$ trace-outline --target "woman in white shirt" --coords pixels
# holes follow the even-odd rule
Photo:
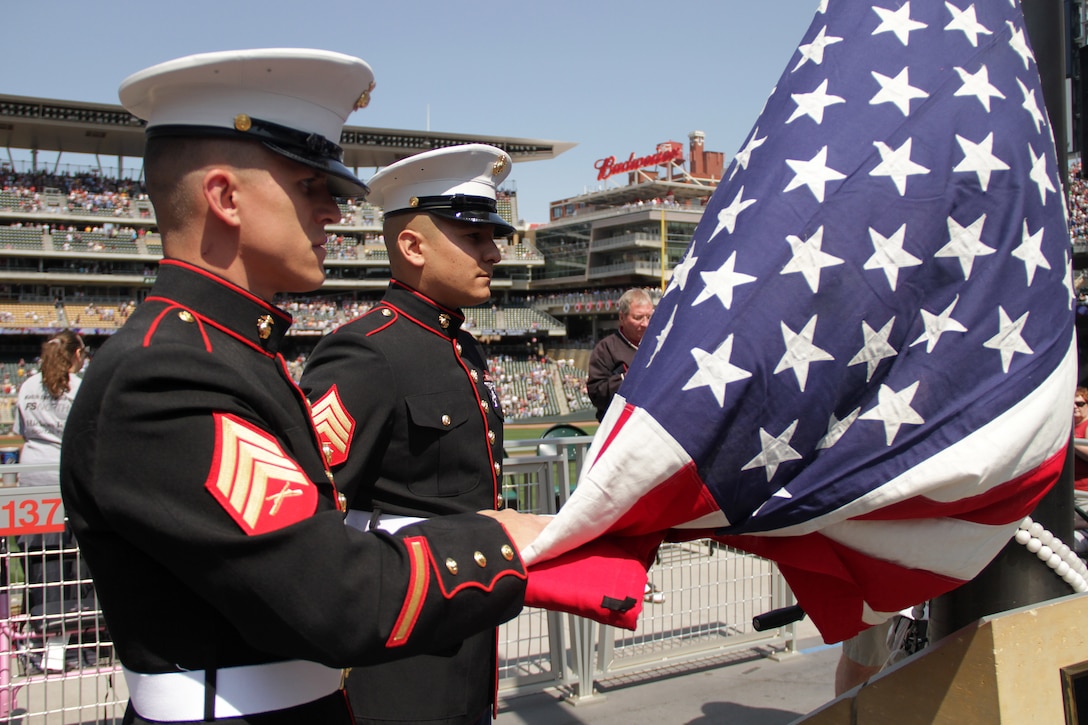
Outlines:
[[[62,435],[67,416],[81,381],[77,374],[82,368],[86,356],[82,339],[70,330],[64,330],[49,338],[42,346],[40,372],[29,377],[21,386],[18,395],[15,426],[15,432],[25,439],[19,463],[53,463],[56,467],[49,470],[21,473],[19,479],[19,485],[57,485],[59,481],[59,465]]]
[[[16,539],[25,556],[24,567],[28,588],[25,605],[35,631],[29,639],[22,659],[25,673],[36,673],[46,670],[77,667],[80,663],[91,666],[97,659],[93,637],[90,646],[81,646],[79,632],[64,637],[66,622],[80,622],[69,618],[80,610],[95,608],[95,599],[89,575],[74,553],[75,541],[67,526],[63,532],[23,535]],[[82,369],[86,354],[81,338],[69,329],[54,335],[43,343],[39,371],[25,380],[18,392],[15,432],[25,437],[19,463],[52,463],[47,470],[26,472],[19,475],[19,486],[59,485],[59,464],[63,431],[70,408],[82,380],[76,374]],[[46,654],[45,636],[56,638],[65,645],[63,662]]]

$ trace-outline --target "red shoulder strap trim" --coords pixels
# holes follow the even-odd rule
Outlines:
[[[392,314],[388,317],[386,322],[367,333],[367,337],[368,337],[384,330],[396,322],[400,314],[399,310],[387,304],[383,304],[376,307],[366,314],[368,315],[376,313],[382,310],[389,310]]]
[[[149,346],[162,320],[170,313],[176,311],[181,311],[188,312],[192,317],[194,323],[199,325],[199,329],[207,352],[212,352],[212,346],[204,326],[203,318],[191,310],[168,299],[155,296],[147,297],[145,301],[156,301],[163,302],[167,305],[150,326],[143,340],[143,347]]]

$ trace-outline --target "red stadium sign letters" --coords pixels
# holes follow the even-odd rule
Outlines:
[[[613,175],[637,170],[645,167],[663,165],[674,162],[683,162],[684,158],[682,144],[670,141],[659,144],[654,154],[637,158],[632,151],[627,161],[617,162],[613,155],[595,162],[594,168],[598,170],[598,180],[604,180]]]

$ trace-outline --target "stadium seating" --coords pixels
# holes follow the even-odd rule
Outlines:
[[[1083,253],[1088,251],[1088,181],[1080,177],[1081,163],[1078,161],[1071,166],[1069,180],[1068,211],[1068,221],[1075,252]]]
[[[62,310],[49,303],[34,303],[0,302],[0,327],[12,329],[35,328],[51,328],[63,326]]]
[[[16,192],[9,190],[0,190],[0,211],[20,211],[22,203],[21,197]]]
[[[570,412],[595,411],[586,391],[586,384],[588,373],[585,367],[577,367],[570,359],[558,359],[556,363]]]
[[[507,307],[503,309],[505,320],[505,329],[512,330],[524,330],[531,331],[548,329],[553,326],[550,322],[559,322],[529,308]]]
[[[98,231],[84,231],[76,234],[72,244],[73,250],[82,252],[105,253],[115,253],[138,254],[139,250],[134,239],[120,234],[113,235]]]
[[[526,260],[539,260],[543,261],[544,258],[542,254],[530,245],[520,243],[513,245],[508,245],[500,244],[500,251],[503,259]]]
[[[43,252],[49,256],[11,254],[5,262],[8,272],[45,272],[51,275],[111,274],[153,276],[156,261],[163,256],[162,241],[154,226],[154,210],[139,182],[104,178],[95,173],[19,175],[0,171],[0,213],[8,213],[7,222],[0,221],[0,250]],[[592,410],[584,393],[585,370],[577,367],[574,353],[561,358],[520,355],[498,355],[493,358],[504,408],[511,420]],[[127,318],[130,303],[118,301],[118,296],[77,297],[82,291],[78,282],[64,284],[69,298],[55,306],[48,288],[14,288],[7,300],[0,301],[0,330],[38,335],[69,326],[90,334],[107,334],[119,328]],[[532,296],[503,303],[466,309],[468,331],[488,331],[490,338],[562,337],[566,327]],[[340,204],[341,222],[331,226],[326,259],[388,262],[388,254],[381,236],[381,210],[371,205],[344,201]],[[369,310],[381,294],[377,291],[353,291],[347,299],[285,297],[281,302],[295,318],[293,330],[302,335],[323,335]],[[5,387],[0,388],[0,402],[12,395],[34,365],[33,360],[21,365],[8,361],[0,366]],[[531,243],[497,240],[505,264],[544,259]],[[511,195],[500,195],[499,212],[512,221],[517,205]],[[288,361],[289,372],[298,379],[307,358],[304,351]],[[568,299],[599,300],[600,291],[568,294]],[[136,257],[134,261],[99,260],[112,253]],[[553,303],[551,312],[562,312]]]
[[[556,394],[554,368],[545,361],[538,360],[516,359],[508,354],[488,359],[488,364],[499,391],[500,398],[507,420],[513,420],[545,416],[554,416],[569,411],[564,397]],[[564,398],[560,405],[559,397]]]
[[[39,251],[43,250],[43,230],[37,227],[0,226],[0,249],[17,249]]]

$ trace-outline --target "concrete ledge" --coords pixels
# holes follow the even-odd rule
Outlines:
[[[1065,722],[1065,699],[1062,686],[1062,669],[1088,661],[1088,595],[1077,594],[986,617],[960,630],[796,721],[805,725],[874,725],[892,722],[902,725],[962,722],[985,725]]]

